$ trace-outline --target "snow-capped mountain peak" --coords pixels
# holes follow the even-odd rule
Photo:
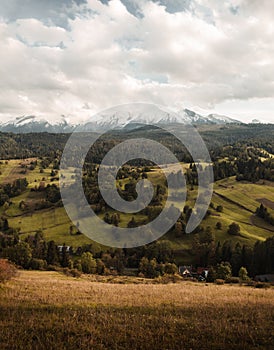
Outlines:
[[[172,124],[189,124],[198,123],[203,124],[209,122],[209,121],[200,115],[188,109],[185,109],[178,113],[168,110],[160,108],[154,105],[138,104],[134,104],[132,105],[127,105],[116,107],[105,112],[100,113],[93,117],[89,122],[82,126],[82,129],[87,128],[90,130],[102,130],[112,128],[121,128],[131,124],[151,124],[155,125]]]
[[[198,125],[207,124],[216,124],[241,123],[241,122],[223,115],[211,114],[207,116],[203,116],[189,109],[183,109],[177,113],[154,105],[136,103],[112,108],[106,111],[100,113],[90,118],[88,122],[82,123],[79,125],[73,125],[66,116],[62,116],[58,119],[52,121],[32,115],[18,117],[11,121],[0,124],[0,131],[7,132],[24,133],[33,132],[69,133],[75,130],[80,131],[87,130],[97,132],[112,129],[119,129],[136,124],[151,124],[155,125],[180,124],[194,124]]]
[[[59,119],[54,121],[50,121],[46,119],[37,117],[32,115],[24,116],[18,117],[13,120],[6,122],[0,124],[0,131],[5,132],[23,133],[32,132],[46,132],[57,133],[70,132],[74,130],[74,126],[68,123],[66,118],[62,117]]]

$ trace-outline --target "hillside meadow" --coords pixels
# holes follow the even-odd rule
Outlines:
[[[10,226],[19,230],[22,239],[42,229],[46,240],[53,240],[59,244],[65,243],[75,247],[90,243],[89,239],[83,235],[74,236],[69,234],[71,222],[64,208],[53,205],[49,208],[37,210],[22,210],[19,204],[23,201],[32,207],[44,198],[43,193],[30,191],[42,182],[46,185],[59,184],[51,175],[52,163],[40,173],[40,161],[36,158],[30,158],[24,161],[18,160],[1,161],[0,168],[0,182],[3,184],[17,179],[26,177],[29,184],[25,192],[18,196],[13,197],[8,208],[0,207],[0,214],[8,218]],[[272,215],[274,210],[269,205],[274,195],[274,187],[271,181],[261,181],[255,184],[248,182],[237,182],[235,176],[215,182],[212,203],[215,207],[222,206],[224,211],[220,213],[211,208],[212,214],[204,219],[202,225],[205,227],[209,226],[213,228],[216,241],[224,242],[229,239],[253,246],[257,240],[262,241],[269,237],[273,236],[273,227],[254,215],[256,208],[264,202]],[[187,236],[177,237],[174,232],[170,232],[163,238],[169,241],[175,251],[187,250],[191,248],[192,237]],[[148,172],[148,179],[155,184],[163,184],[164,179],[158,168]],[[241,236],[234,237],[227,234],[228,226],[234,221],[240,224],[241,230]],[[197,195],[197,188],[195,185],[193,190],[188,192],[186,205],[194,206]],[[121,213],[120,227],[126,227],[131,216]],[[37,160],[39,165],[32,171],[21,166]],[[136,222],[141,222],[147,218],[139,213],[134,215]],[[183,264],[190,261],[187,253],[178,263]],[[222,223],[222,228],[218,230],[214,229],[218,221]],[[120,182],[122,188],[129,179],[127,178]],[[182,167],[186,170],[190,165],[182,163]],[[103,212],[99,216],[104,217]]]
[[[104,282],[96,281],[96,277],[85,276],[78,279],[71,278],[57,272],[48,272],[20,271],[16,278],[0,287],[0,349],[19,349],[72,349],[166,349],[170,350],[197,349],[271,349],[274,341],[274,288],[260,289],[248,286],[222,285],[188,282],[157,284],[147,279],[124,277],[117,277],[108,281],[105,277]]]

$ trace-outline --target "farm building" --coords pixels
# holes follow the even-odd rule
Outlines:
[[[192,266],[179,266],[179,274],[180,274],[185,277],[191,277],[192,275]]]

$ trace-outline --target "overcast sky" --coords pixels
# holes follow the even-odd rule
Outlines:
[[[164,105],[176,110],[188,108],[204,114],[214,112],[227,115],[245,121],[250,121],[255,118],[265,122],[274,122],[274,0],[161,0],[157,1],[139,0],[46,0],[0,0],[0,119],[4,120],[19,116],[32,114],[51,119],[64,115],[75,121],[89,117],[94,113],[117,104],[135,102],[148,102]]]

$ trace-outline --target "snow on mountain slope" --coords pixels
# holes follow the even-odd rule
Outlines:
[[[102,130],[110,128],[121,128],[127,125],[132,124],[159,124],[182,123],[186,123],[186,121],[174,112],[170,111],[166,111],[157,107],[153,105],[137,104],[132,104],[112,108],[104,112],[100,113],[95,116],[87,123],[83,125],[81,129],[87,128],[97,130]]]
[[[239,121],[235,119],[233,119],[223,115],[213,114],[209,114],[207,117],[207,119],[212,121],[213,122],[217,124],[228,123],[239,123]]]
[[[5,132],[21,133],[38,132],[46,132],[55,133],[72,132],[76,126],[70,125],[64,117],[63,117],[56,121],[50,122],[45,119],[41,119],[34,116],[24,116],[22,117],[17,117],[16,119],[0,124],[0,131]]]
[[[0,131],[7,132],[21,133],[34,132],[69,133],[75,130],[80,131],[102,131],[115,128],[119,129],[140,124],[166,125],[169,124],[195,124],[199,125],[206,124],[215,124],[242,123],[238,121],[225,116],[215,114],[211,114],[207,116],[203,116],[189,109],[184,109],[176,113],[153,105],[143,104],[137,104],[139,103],[115,107],[91,117],[88,122],[83,123],[79,125],[72,125],[63,115],[60,119],[53,121],[49,121],[32,115],[28,116],[19,117],[11,121],[4,123],[0,123]]]
[[[100,113],[95,116],[87,123],[79,127],[80,131],[85,130],[102,131],[106,129],[117,128],[123,128],[123,127],[135,124],[157,124],[161,125],[172,124],[215,124],[240,123],[240,122],[224,116],[212,115],[205,117],[195,112],[188,109],[185,109],[177,113],[163,109],[153,105],[135,104],[131,105],[127,105],[116,107],[105,112]]]

